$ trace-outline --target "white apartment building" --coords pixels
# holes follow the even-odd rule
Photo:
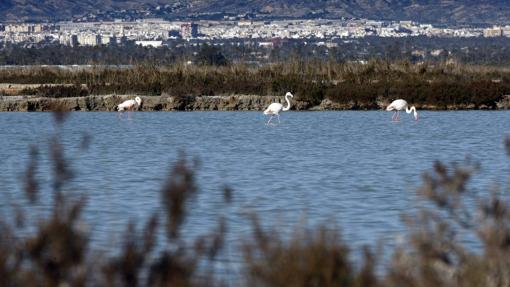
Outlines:
[[[483,30],[483,36],[486,37],[499,37],[503,35],[502,28],[498,26],[493,26],[492,28],[488,28]]]
[[[87,33],[82,33],[78,34],[78,42],[80,45],[87,46],[94,46],[101,45],[101,35],[97,34]]]

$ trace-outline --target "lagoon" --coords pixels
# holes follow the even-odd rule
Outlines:
[[[416,212],[423,203],[416,194],[423,172],[431,169],[436,159],[448,163],[463,163],[467,158],[482,165],[469,187],[477,193],[488,194],[495,185],[506,189],[509,170],[509,161],[505,151],[504,140],[510,133],[510,111],[469,111],[421,112],[419,121],[404,113],[400,123],[391,123],[391,113],[379,111],[344,111],[340,112],[286,112],[281,114],[282,123],[277,126],[264,125],[267,119],[259,112],[134,112],[131,119],[119,119],[116,112],[71,113],[61,128],[56,127],[51,113],[0,113],[0,167],[1,217],[13,219],[12,206],[31,208],[24,197],[22,179],[28,163],[30,145],[39,146],[39,165],[36,173],[41,185],[41,203],[34,208],[35,213],[44,214],[51,208],[51,164],[48,154],[49,139],[56,134],[61,134],[67,160],[75,176],[66,190],[71,194],[85,194],[87,198],[84,219],[96,249],[110,250],[119,247],[128,222],[146,220],[151,213],[161,211],[159,192],[181,151],[201,162],[196,174],[199,192],[185,226],[185,236],[192,237],[207,233],[215,227],[219,216],[225,216],[228,224],[228,240],[234,245],[250,235],[249,214],[256,213],[266,225],[287,231],[296,226],[321,224],[340,228],[343,237],[355,250],[366,244],[373,246],[379,241],[384,247],[393,247],[407,230],[401,219],[402,214]],[[232,204],[224,205],[223,190],[226,185],[233,190]],[[83,139],[90,143],[83,149]]]

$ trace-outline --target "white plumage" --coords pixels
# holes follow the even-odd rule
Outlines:
[[[292,98],[293,96],[290,92],[286,92],[285,99],[288,105],[284,108],[282,104],[278,103],[271,103],[266,110],[263,111],[264,115],[271,115],[267,123],[268,124],[271,122],[272,118],[276,115],[278,119],[279,124],[280,123],[279,114],[280,111],[287,111],[289,110],[291,105],[290,102],[289,97]]]
[[[405,109],[406,113],[411,113],[412,111],[415,119],[416,120],[418,120],[418,112],[417,114],[416,109],[413,105],[409,108],[408,102],[402,99],[397,99],[392,102],[386,109],[386,111],[394,111],[392,118],[393,121],[397,121],[401,119],[399,113],[400,111]]]
[[[141,98],[137,96],[133,101],[133,99],[127,100],[123,102],[117,106],[117,109],[119,112],[124,111],[130,111],[136,109],[138,109],[142,102]]]

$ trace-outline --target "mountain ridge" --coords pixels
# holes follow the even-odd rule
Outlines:
[[[0,2],[0,22],[44,21],[48,22],[64,20],[110,20],[116,18],[130,19],[160,17],[167,19],[187,19],[207,18],[211,15],[218,17],[225,15],[247,15],[261,19],[278,18],[360,18],[379,20],[410,20],[423,23],[460,24],[503,24],[510,23],[510,1],[498,0],[483,0],[479,1],[469,0],[458,1],[446,0],[319,0],[315,1],[293,0],[251,0],[245,1],[227,0],[223,1],[213,0],[109,0],[101,1],[83,0],[5,0]]]

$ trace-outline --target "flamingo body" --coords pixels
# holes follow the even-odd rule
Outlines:
[[[117,106],[117,110],[120,112],[124,111],[128,111],[135,110],[135,108],[137,108],[141,105],[142,101],[140,97],[136,97],[133,101],[133,99],[127,100],[123,102]]]
[[[417,114],[416,109],[413,105],[409,108],[408,102],[402,99],[397,99],[392,102],[386,109],[386,111],[394,111],[394,116],[393,114],[392,119],[393,121],[397,121],[400,119],[399,114],[400,111],[405,110],[408,114],[412,112],[415,119],[416,120],[418,120],[418,112]]]
[[[290,92],[286,92],[285,99],[287,103],[287,107],[283,107],[283,105],[279,103],[272,103],[264,110],[263,114],[266,115],[271,115],[271,116],[266,124],[269,124],[274,116],[276,115],[278,119],[279,124],[280,123],[279,114],[282,111],[288,111],[290,108],[290,102],[289,97],[292,98],[293,96]]]
[[[283,105],[279,103],[273,103],[268,106],[268,107],[263,113],[266,115],[275,115],[279,113],[283,109]]]

